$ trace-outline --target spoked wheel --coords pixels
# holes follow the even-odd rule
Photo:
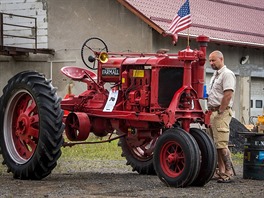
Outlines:
[[[92,38],[87,39],[82,46],[81,51],[81,57],[84,64],[89,68],[93,70],[96,70],[97,68],[97,59],[100,53],[103,52],[108,52],[108,48],[104,41],[101,39],[96,37],[92,37]],[[89,66],[92,62],[93,66]]]
[[[190,133],[194,138],[198,144],[201,154],[201,160],[202,158],[200,171],[197,177],[193,182],[191,185],[196,186],[203,186],[210,181],[215,171],[217,163],[217,152],[213,141],[203,130],[196,128],[190,128]]]
[[[154,152],[154,165],[156,172],[158,176],[167,186],[176,187],[185,187],[192,183],[196,178],[199,172],[200,168],[200,158],[199,149],[198,145],[192,136],[182,129],[178,128],[169,129],[159,137]]]
[[[136,171],[140,174],[145,175],[154,175],[156,174],[153,163],[153,153],[155,145],[159,135],[158,131],[155,136],[151,139],[134,140],[126,137],[120,138],[118,145],[122,148],[122,157],[125,157],[127,161],[127,165],[130,165],[133,169],[131,170]]]
[[[9,80],[7,85],[3,90],[3,94],[0,100],[0,143],[4,160],[3,164],[7,164],[8,171],[13,173],[14,178],[25,179],[41,179],[49,175],[56,165],[57,161],[61,154],[60,148],[63,142],[62,134],[64,127],[62,122],[63,112],[60,108],[60,100],[56,94],[56,90],[44,76],[36,72],[31,72],[21,72]]]

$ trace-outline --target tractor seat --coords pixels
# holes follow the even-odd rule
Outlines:
[[[74,80],[79,81],[83,80],[84,79],[89,79],[92,78],[95,82],[97,79],[97,75],[93,72],[89,70],[83,68],[72,66],[66,66],[62,68],[61,67],[61,72],[67,76],[68,77]],[[90,75],[90,78],[89,77]]]

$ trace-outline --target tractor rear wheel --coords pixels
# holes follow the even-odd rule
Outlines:
[[[153,163],[153,150],[156,143],[158,137],[153,137],[155,138],[147,140],[143,140],[137,145],[133,145],[132,140],[126,137],[122,137],[124,138],[120,138],[118,145],[119,146],[120,146],[122,150],[122,154],[121,155],[126,158],[127,162],[126,164],[131,166],[133,171],[137,171],[139,174],[146,175],[154,175],[156,174]]]
[[[185,187],[191,184],[196,178],[199,172],[200,168],[200,156],[199,149],[198,145],[193,137],[187,132],[180,128],[172,128],[164,132],[159,138],[156,145],[154,152],[154,166],[157,174],[161,181],[163,181],[167,186],[176,187]]]
[[[61,154],[61,148],[63,141],[62,135],[64,127],[62,122],[63,112],[60,107],[60,100],[56,94],[56,90],[44,76],[36,72],[30,71],[26,71],[18,74],[11,78],[3,90],[3,94],[0,100],[0,139],[1,151],[4,159],[3,164],[6,164],[8,168],[8,172],[13,172],[13,178],[38,180],[48,176],[55,167]]]
[[[203,186],[210,181],[215,171],[217,163],[217,152],[213,141],[203,130],[196,128],[191,128],[189,133],[193,136],[197,143],[199,147],[201,154],[201,160],[202,158],[201,164],[200,171],[197,177],[192,183],[191,185],[196,186]]]

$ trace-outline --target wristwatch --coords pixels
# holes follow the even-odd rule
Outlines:
[[[218,114],[222,114],[224,112],[219,110],[221,109],[219,109],[217,110]]]

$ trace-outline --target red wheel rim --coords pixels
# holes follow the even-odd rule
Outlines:
[[[184,153],[182,148],[177,142],[171,141],[163,145],[163,146],[160,153],[160,164],[162,169],[167,176],[172,177],[178,177],[183,171],[185,167],[185,158]]]
[[[142,142],[137,145],[136,146],[134,140],[131,139],[127,141],[127,145],[130,149],[134,157],[141,161],[147,161],[151,159],[152,159],[153,155],[154,147],[155,149],[156,142],[158,138],[158,136],[156,137],[151,138],[153,139],[145,140],[141,140]],[[138,139],[137,142],[139,142]]]
[[[35,152],[38,143],[39,133],[39,117],[37,107],[34,99],[30,93],[24,90],[21,90],[13,95],[10,99],[5,113],[4,126],[4,136],[6,144],[7,149],[10,155],[15,162],[22,164],[29,160]]]

